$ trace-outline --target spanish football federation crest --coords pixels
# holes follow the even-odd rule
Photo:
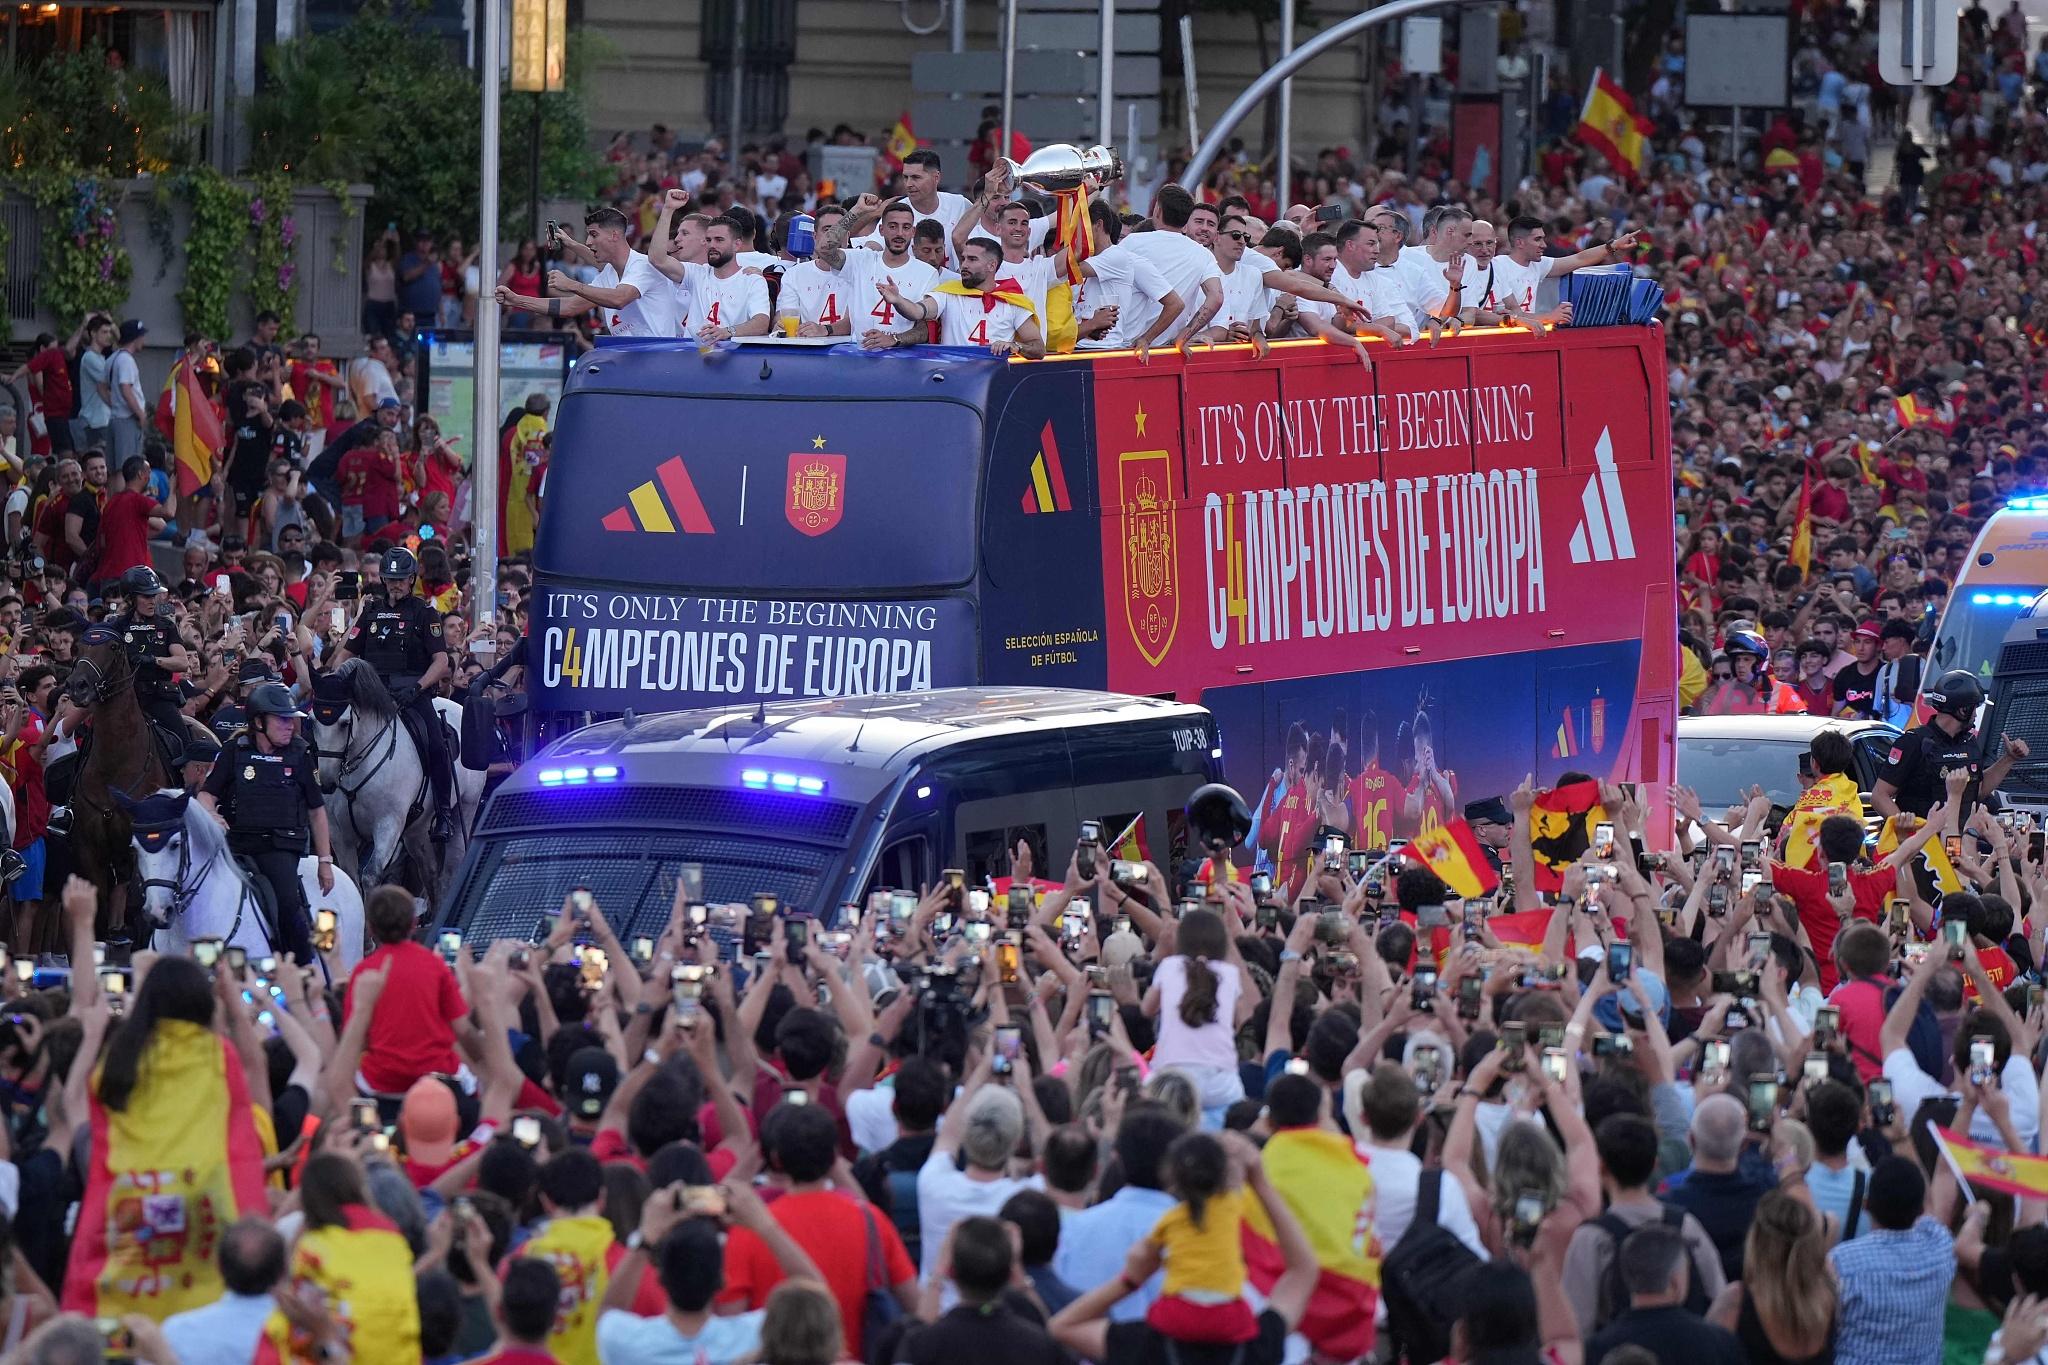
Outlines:
[[[1118,468],[1120,499],[1123,510],[1122,544],[1123,592],[1126,618],[1134,645],[1150,665],[1159,666],[1172,646],[1179,618],[1172,504],[1172,462],[1166,450],[1121,453]]]
[[[845,490],[845,456],[825,453],[790,454],[788,466],[789,477],[784,510],[790,524],[805,535],[820,536],[833,529],[841,520]]]

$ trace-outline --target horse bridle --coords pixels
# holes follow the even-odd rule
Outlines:
[[[329,756],[340,761],[333,781],[318,776],[316,783],[324,796],[338,791],[343,795],[350,828],[359,846],[365,845],[367,840],[355,817],[356,797],[395,755],[398,730],[403,722],[396,710],[378,734],[373,736],[361,752],[351,756],[355,707],[351,703],[345,707],[346,723],[331,727],[343,731],[339,749],[324,749],[309,731],[307,738],[308,747],[316,762]],[[359,770],[379,744],[383,740],[383,752],[352,787],[345,780]]]
[[[111,671],[103,669],[91,659],[82,656],[75,660],[73,667],[73,678],[67,682],[65,691],[75,696],[78,688],[77,672],[82,669],[90,670],[93,680],[89,700],[91,704],[97,705],[119,694],[122,688],[133,683],[135,667],[123,648],[115,654],[126,665],[125,669]]]
[[[222,859],[225,845],[216,850],[188,883],[185,875],[191,870],[189,838],[180,830],[175,836],[179,843],[179,862],[175,881],[153,878],[140,878],[138,885],[143,894],[143,909],[152,926],[151,939],[158,933],[164,932],[188,911],[199,890]],[[162,888],[170,891],[172,902],[169,915],[160,921],[148,912],[147,893],[151,888]],[[245,884],[238,892],[233,923],[223,937],[227,943],[237,938],[252,892]],[[259,917],[259,924],[266,943],[275,951],[276,943],[269,926]]]

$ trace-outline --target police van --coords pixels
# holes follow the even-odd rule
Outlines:
[[[2007,632],[2048,585],[2048,496],[2024,496],[2011,499],[1982,528],[1944,606],[1922,680],[1923,686],[1947,670],[1967,669],[1988,684]]]
[[[1083,821],[1099,822],[1105,841],[1130,828],[1130,845],[1163,867],[1188,843],[1181,810],[1193,790],[1221,776],[1221,747],[1214,718],[1200,706],[1093,691],[991,687],[702,709],[606,721],[558,739],[490,796],[438,928],[459,930],[472,942],[527,935],[577,887],[588,887],[622,942],[662,933],[681,878],[703,878],[689,899],[741,905],[762,894],[829,924],[844,903],[866,904],[868,892],[930,887],[946,869],[962,869],[971,885],[1011,874],[1015,851],[1026,847],[1038,878],[1063,879]]]

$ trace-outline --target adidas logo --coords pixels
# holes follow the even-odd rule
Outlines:
[[[1578,564],[1634,559],[1636,555],[1628,514],[1618,477],[1610,432],[1604,427],[1594,448],[1598,469],[1588,480],[1581,494],[1583,517],[1572,531],[1569,546],[1571,561]]]
[[[714,529],[681,457],[676,455],[655,469],[655,478],[642,483],[630,491],[627,502],[601,519],[602,529],[612,532],[646,532],[666,534],[715,534]]]

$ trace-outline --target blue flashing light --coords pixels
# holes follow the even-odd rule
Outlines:
[[[2040,512],[2048,511],[2048,495],[2028,495],[2012,498],[2005,505],[2007,511]]]
[[[828,788],[825,781],[817,777],[758,769],[746,769],[741,774],[741,783],[750,789],[799,794],[807,796],[823,796]]]
[[[563,769],[544,769],[537,774],[537,781],[542,787],[553,788],[587,785],[592,782],[609,783],[617,781],[621,775],[621,771],[615,764],[595,767],[574,767]]]
[[[2021,595],[2012,593],[2004,593],[1974,592],[1971,597],[1972,605],[1985,605],[2008,606],[2025,605],[2030,599]]]
[[[930,797],[932,789],[929,785],[921,785],[916,792],[916,798],[920,800],[926,799]]]

